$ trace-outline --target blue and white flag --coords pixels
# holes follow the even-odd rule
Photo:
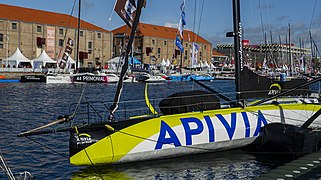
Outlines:
[[[200,47],[197,43],[193,42],[192,51],[191,50],[192,56],[192,67],[197,65],[198,59],[197,58],[197,54],[200,48]]]
[[[183,11],[182,10],[181,17],[182,25],[185,26],[186,24],[185,16],[185,12]]]
[[[183,32],[184,28],[183,23],[181,18],[179,21],[178,30],[181,38],[183,39]]]
[[[183,0],[181,6],[180,5],[181,13],[181,18],[179,20],[178,30],[182,39],[183,39],[183,34],[184,26],[186,25],[185,14],[184,9],[185,11],[185,0]]]
[[[178,47],[181,52],[185,51],[184,50],[184,48],[181,41],[178,36],[177,34],[176,37],[175,43],[177,47]]]
[[[181,11],[184,11],[185,9],[185,0],[183,0],[180,6]]]

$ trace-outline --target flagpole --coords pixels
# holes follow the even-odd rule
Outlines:
[[[76,55],[76,70],[78,70],[78,66],[79,52],[79,43],[80,45],[79,41],[79,38],[80,34],[79,36],[80,30],[80,21],[81,23],[80,18],[81,4],[81,0],[79,0],[79,4],[78,15],[78,20],[77,35],[77,40]]]

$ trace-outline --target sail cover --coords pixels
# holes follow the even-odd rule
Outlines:
[[[297,78],[287,81],[281,82],[280,80],[274,79],[260,75],[255,73],[247,67],[243,67],[243,69],[241,72],[241,98],[243,99],[248,98],[252,98],[267,97],[275,95],[284,91],[287,90],[291,89],[300,85],[307,82],[309,80],[302,78]],[[309,86],[300,89],[298,89],[286,95],[302,95],[307,94],[311,91],[309,91]]]
[[[159,104],[159,105],[161,111],[164,115],[175,114],[190,112],[201,111],[216,109],[220,108],[220,105],[219,100],[216,96],[209,92],[197,90],[193,91],[188,91],[175,93],[162,100]]]

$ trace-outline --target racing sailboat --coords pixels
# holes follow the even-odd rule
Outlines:
[[[306,86],[320,80],[315,79],[267,98],[252,102],[242,99],[241,82],[241,73],[244,69],[242,62],[242,45],[240,41],[242,33],[240,18],[240,0],[233,0],[234,31],[226,34],[234,38],[236,62],[236,102],[201,84],[208,91],[190,91],[177,93],[170,96],[161,101],[160,106],[161,114],[147,103],[150,108],[151,114],[125,118],[117,117],[116,112],[119,105],[119,100],[125,73],[128,65],[128,56],[142,8],[145,0],[138,0],[137,7],[134,0],[118,0],[125,13],[124,20],[133,17],[133,22],[127,22],[132,29],[125,54],[123,54],[124,63],[113,104],[109,108],[110,114],[108,120],[101,118],[102,122],[90,122],[90,117],[95,114],[101,117],[96,111],[88,111],[88,116],[81,113],[62,116],[57,120],[44,126],[20,134],[17,136],[27,136],[57,132],[70,132],[69,146],[70,150],[70,163],[77,166],[86,165],[91,166],[95,165],[113,164],[173,157],[200,153],[220,151],[243,147],[252,143],[259,136],[261,128],[268,124],[276,122],[300,126],[313,116],[313,122],[309,123],[309,127],[321,126],[321,118],[318,113],[321,108],[318,98],[309,97],[306,95],[282,98],[288,93]],[[64,123],[70,125],[65,128],[50,130],[43,129],[58,123]],[[77,120],[83,116],[88,117],[88,122],[77,124]],[[228,106],[221,106],[221,100],[228,102]],[[74,109],[79,109],[77,104]]]

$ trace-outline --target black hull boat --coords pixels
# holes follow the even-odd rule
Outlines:
[[[46,76],[44,75],[23,75],[25,76],[21,76],[21,80],[19,81],[24,82],[46,82]]]

